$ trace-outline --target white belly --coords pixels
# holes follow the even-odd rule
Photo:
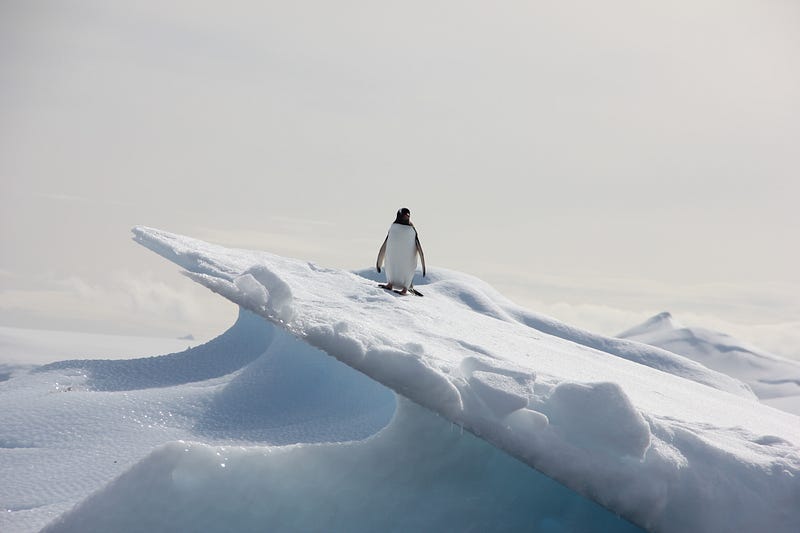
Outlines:
[[[387,282],[398,288],[410,288],[417,264],[416,241],[416,232],[413,227],[400,224],[392,224],[389,230],[385,258],[385,267]]]

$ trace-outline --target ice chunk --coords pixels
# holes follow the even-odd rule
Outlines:
[[[640,412],[635,409],[630,400],[619,385],[612,382],[585,384],[565,382],[556,387],[546,403],[543,410],[547,414],[551,424],[572,444],[585,449],[600,451],[612,455],[642,458],[650,444],[651,432],[648,424]]]
[[[366,354],[362,368],[368,375],[379,375],[383,377],[384,381],[396,390],[410,397],[414,397],[423,405],[433,408],[438,408],[443,412],[450,415],[455,415],[463,410],[463,403],[458,389],[440,372],[426,364],[423,360],[412,354],[385,347],[369,350]]]
[[[525,437],[532,437],[538,431],[546,427],[549,423],[548,417],[542,413],[531,409],[523,408],[512,412],[505,417],[505,421],[509,428],[516,434]]]
[[[512,377],[492,372],[474,371],[468,382],[472,388],[480,397],[483,401],[498,417],[502,417],[527,405],[530,390],[525,386]]]
[[[265,314],[281,322],[289,323],[294,316],[293,300],[291,288],[274,273],[264,266],[255,266],[231,281],[210,275],[191,272],[184,273],[189,277],[221,295],[234,301],[246,308],[260,314]]]

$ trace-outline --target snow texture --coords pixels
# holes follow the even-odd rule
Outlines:
[[[800,516],[800,418],[761,404],[746,384],[679,355],[634,341],[601,337],[518,308],[475,277],[443,270],[429,271],[423,298],[405,297],[377,288],[375,272],[350,273],[256,251],[233,250],[142,226],[134,230],[135,240],[185,268],[188,276],[244,308],[230,331],[206,345],[166,356],[123,361],[69,361],[50,364],[0,382],[0,444],[2,531],[33,531],[49,523],[45,531],[258,531],[492,530],[613,531],[796,531]]]

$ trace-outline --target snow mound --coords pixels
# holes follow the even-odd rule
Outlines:
[[[754,524],[772,531],[793,531],[800,518],[800,507],[788,504],[800,494],[800,427],[796,417],[760,405],[747,385],[678,355],[633,341],[600,337],[516,307],[476,278],[433,269],[423,291],[426,297],[404,297],[376,288],[373,274],[358,275],[261,252],[232,250],[158,230],[135,228],[136,240],[186,268],[194,279],[406,397],[430,409],[517,458],[644,527],[657,531],[734,530]],[[270,272],[259,279],[253,272]]]

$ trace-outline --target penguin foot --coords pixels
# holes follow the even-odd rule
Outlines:
[[[417,296],[423,296],[423,294],[412,287],[408,288],[404,288],[401,290],[394,289],[393,285],[386,283],[388,284],[378,284],[379,287],[396,293],[396,294],[405,296],[409,294],[409,293],[413,294]]]

